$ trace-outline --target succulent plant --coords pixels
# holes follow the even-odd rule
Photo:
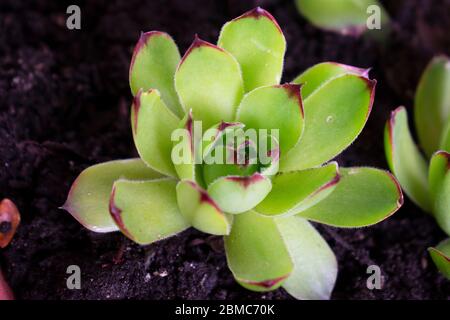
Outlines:
[[[364,127],[373,104],[376,81],[368,79],[368,70],[330,62],[318,64],[305,71],[291,83],[280,84],[286,44],[281,28],[267,11],[257,8],[225,24],[222,28],[217,46],[196,37],[182,59],[175,43],[168,34],[157,31],[142,34],[135,48],[130,68],[130,84],[134,99],[131,110],[131,123],[134,141],[140,158],[102,163],[85,169],[74,182],[63,207],[88,229],[98,232],[120,231],[138,244],[148,244],[174,235],[190,227],[215,235],[223,236],[228,264],[235,278],[243,286],[254,291],[269,291],[282,286],[296,299],[329,299],[337,274],[337,263],[333,252],[308,220],[338,227],[358,227],[372,225],[392,215],[402,204],[402,193],[394,177],[387,171],[366,167],[340,168],[332,159],[351,144]],[[251,129],[258,133],[258,138],[246,134]],[[207,129],[204,134],[198,127]]]
[[[385,147],[386,155],[390,168],[399,181],[403,189],[410,199],[425,211],[432,213],[441,228],[450,236],[450,82],[450,60],[443,56],[438,56],[431,61],[422,75],[416,91],[414,111],[415,126],[422,151],[418,148],[413,139],[408,124],[407,112],[404,107],[400,107],[393,111],[385,129]],[[448,238],[435,248],[429,248],[430,255],[442,273],[450,280],[450,242]]]
[[[343,35],[358,36],[367,30],[367,23],[371,15],[373,6],[379,7],[380,19],[380,27],[385,26],[389,20],[389,16],[384,8],[378,0],[295,0],[297,8],[301,15],[314,25],[323,29],[339,33]]]

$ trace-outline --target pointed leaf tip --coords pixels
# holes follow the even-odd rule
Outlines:
[[[277,28],[280,33],[282,33],[282,30],[275,18],[267,11],[264,9],[258,6],[253,9],[248,11],[240,16],[232,20],[235,21],[240,20],[246,18],[254,18],[258,19],[262,17],[265,17],[272,21],[273,23]]]
[[[89,167],[82,171],[73,183],[70,190],[66,201],[62,208],[69,212],[73,217],[89,230],[96,232],[109,232],[116,231],[119,229],[111,216],[108,208],[110,199],[111,190],[115,181],[121,178],[132,180],[144,180],[161,178],[162,175],[146,166],[144,162],[140,159],[129,159],[127,160],[119,160],[106,162]]]
[[[184,110],[192,109],[197,120],[202,121],[203,128],[208,128],[222,120],[231,122],[234,118],[236,108],[242,98],[244,91],[241,70],[237,61],[230,53],[208,42],[202,40],[196,37],[192,44],[183,57],[180,62],[175,73],[175,87]]]
[[[134,96],[140,89],[147,90],[153,88],[159,90],[163,99],[170,109],[178,116],[182,116],[183,113],[174,87],[173,78],[177,66],[180,60],[180,53],[174,41],[168,34],[158,31],[151,31],[146,33],[141,33],[140,38],[135,47],[129,70],[129,80],[131,90]]]
[[[245,92],[249,92],[254,89],[265,86],[279,84],[281,78],[286,47],[286,40],[279,25],[271,14],[259,7],[245,13],[241,16],[226,23],[222,28],[218,41],[218,45],[232,54],[240,64],[244,81]]]
[[[304,117],[304,113],[303,100],[301,94],[301,89],[303,85],[304,84],[289,83],[284,84],[279,86],[283,88],[288,92],[288,96],[291,98],[295,98],[297,100],[301,114],[302,117]]]
[[[194,34],[194,39],[190,46],[187,50],[184,55],[181,59],[179,65],[178,64],[177,69],[178,71],[189,55],[196,49],[203,47],[208,47],[222,52],[225,51],[221,48],[211,43],[201,39],[198,35],[199,34]]]

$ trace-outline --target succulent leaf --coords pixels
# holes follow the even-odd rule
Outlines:
[[[231,121],[234,119],[237,106],[241,100],[244,92],[240,66],[234,57],[223,49],[200,39],[197,36],[191,46],[185,54],[180,63],[175,74],[175,87],[185,111],[192,109],[196,119],[203,121],[203,127],[208,128],[221,121]]]
[[[275,129],[279,130],[279,141],[281,154],[285,153],[297,144],[303,131],[304,118],[302,100],[300,93],[300,85],[292,84],[285,84],[283,85],[271,86],[258,88],[246,94],[238,108],[237,121],[245,123],[246,128],[257,129]]]
[[[350,145],[356,138],[362,130],[370,113],[374,97],[376,81],[368,79],[362,76],[351,74],[345,74],[327,82],[307,97],[303,102],[305,113],[305,129],[299,142],[285,155],[280,158],[280,171],[292,171],[305,169],[321,165],[337,155]]]
[[[211,198],[206,191],[196,184],[195,182],[185,180],[179,182],[176,188],[178,205],[182,214],[189,223],[198,230],[211,234],[218,235],[228,235],[231,229],[232,216],[222,212],[218,206]]]
[[[450,117],[447,124],[447,125],[443,132],[441,139],[440,149],[445,151],[450,152]]]
[[[384,141],[385,147],[385,151],[389,166],[401,185],[406,194],[417,204],[424,210],[430,212],[432,208],[428,187],[428,171],[426,161],[421,154],[413,140],[409,129],[406,108],[400,107],[391,113],[391,118],[386,124]]]
[[[283,238],[274,219],[261,216],[254,212],[251,211],[235,216],[232,229],[230,235],[225,237],[224,239],[228,265],[236,280],[243,286],[248,289],[256,291],[269,291],[278,288],[291,273],[293,269],[293,263]]]
[[[428,250],[431,257],[433,261],[442,274],[448,279],[450,280],[450,239],[447,239],[443,241],[435,248],[429,248]]]
[[[218,42],[218,46],[223,48],[232,54],[240,64],[242,71],[244,82],[245,91],[248,92],[258,87],[279,84],[281,78],[286,47],[286,42],[280,27],[270,13],[258,7],[227,23],[223,27]]]
[[[364,69],[351,66],[334,62],[324,62],[315,65],[309,68],[292,81],[293,83],[302,84],[301,94],[303,99],[307,98],[318,89],[327,82],[342,75],[351,74],[359,75],[367,78],[369,73],[370,69]]]
[[[433,213],[440,227],[450,236],[450,153],[443,151],[438,151],[432,156],[429,169],[429,183],[433,205]]]
[[[340,179],[337,162],[333,162],[322,167],[308,169],[300,171],[296,171],[281,173],[275,176],[272,181],[272,190],[268,195],[254,210],[259,213],[264,215],[271,216],[283,215],[283,216],[296,214],[311,207],[327,197],[333,192]]]
[[[130,85],[133,95],[136,95],[141,88],[144,92],[150,89],[156,89],[160,91],[163,99],[167,105],[177,116],[181,117],[183,112],[176,93],[173,80],[174,74],[181,57],[177,46],[171,37],[167,33],[156,31],[150,31],[152,32],[142,33],[140,38],[135,47],[130,67],[129,76]]]
[[[380,8],[381,17],[381,25],[384,25],[389,19],[388,15],[378,0],[295,0],[299,12],[314,25],[320,28],[336,32],[345,35],[358,36],[367,29],[367,19],[370,17],[367,11],[370,6],[375,5]]]
[[[130,159],[105,162],[89,167],[82,171],[73,183],[65,203],[61,208],[66,210],[85,227],[90,230],[96,232],[110,232],[119,230],[117,226],[110,215],[108,207],[111,190],[114,182],[119,179],[140,180],[157,179],[163,177],[160,173],[151,169],[140,159]]]
[[[428,156],[431,156],[434,152],[438,150],[443,132],[448,121],[450,121],[450,60],[444,56],[438,56],[431,61],[422,75],[416,91],[414,113],[414,119],[420,144]]]
[[[339,227],[360,227],[372,225],[381,221],[392,215],[396,211],[400,208],[403,203],[403,196],[400,187],[395,179],[389,172],[373,168],[363,167],[357,167],[353,168],[341,168],[341,179],[335,190],[327,197],[314,206],[306,210],[299,213],[298,216],[317,222]]]
[[[294,216],[288,217],[275,218],[276,223],[286,245],[289,253],[294,264],[294,268],[292,272],[282,285],[285,290],[291,295],[297,299],[308,300],[325,300],[330,298],[337,276],[338,268],[335,255],[326,242],[310,223],[306,220],[299,217]]]
[[[136,148],[141,158],[149,167],[166,175],[176,177],[176,172],[171,159],[172,144],[171,139],[171,135],[174,129],[178,128],[179,120],[167,107],[163,101],[158,91],[150,89],[149,91],[145,92],[140,91],[135,97],[132,107],[131,114],[131,122],[134,140]]]
[[[245,212],[253,208],[265,198],[270,191],[272,186],[270,179],[259,173],[255,173],[250,176],[226,176],[218,178],[208,186],[208,192],[211,197],[219,206],[222,210],[228,213],[236,214]]]
[[[197,136],[192,112],[190,110],[180,122],[178,128],[183,130],[172,132],[171,138],[173,141],[173,145],[171,154],[172,162],[178,177],[182,180],[192,180],[203,185],[203,182],[201,178],[199,163],[200,162],[197,158],[196,150],[201,142],[201,135]]]
[[[176,197],[176,180],[169,178],[164,178],[155,180],[141,181],[118,180],[114,183],[109,202],[109,210],[112,217],[122,232],[133,241],[142,244],[148,244],[174,235],[186,229],[190,226],[179,210]]]

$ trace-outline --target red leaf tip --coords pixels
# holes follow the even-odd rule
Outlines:
[[[267,289],[269,289],[273,287],[283,281],[289,276],[287,275],[285,276],[283,276],[276,278],[268,280],[260,281],[242,281],[250,285],[258,286]]]
[[[236,182],[240,184],[245,188],[246,188],[252,184],[256,183],[264,179],[264,176],[259,173],[256,173],[251,176],[230,176],[225,179]]]
[[[262,17],[265,17],[272,21],[279,31],[281,33],[283,32],[282,31],[279,25],[273,16],[267,11],[258,6],[258,7],[255,8],[249,11],[234,19],[233,20],[233,21],[237,21],[241,19],[248,18],[253,18],[258,19]]]
[[[289,97],[297,99],[302,117],[304,117],[304,112],[303,103],[301,95],[301,89],[303,85],[304,84],[287,83],[279,86],[285,89],[288,93]]]
[[[109,211],[113,219],[122,232],[128,237],[133,240],[133,238],[125,226],[121,216],[122,211],[115,203],[116,188],[117,187],[113,186],[109,202]]]
[[[150,39],[154,36],[162,36],[171,39],[170,35],[164,32],[158,31],[151,31],[147,32],[141,32],[140,35],[139,39],[134,48],[131,62],[129,72],[129,73],[131,77],[131,72],[135,62],[135,60],[138,54],[142,48],[146,46]]]
[[[194,39],[191,45],[186,52],[182,58],[179,64],[177,69],[179,69],[186,59],[191,52],[195,49],[203,47],[207,47],[215,49],[220,51],[224,51],[223,49],[213,44],[201,39],[198,35],[199,34],[194,34]]]

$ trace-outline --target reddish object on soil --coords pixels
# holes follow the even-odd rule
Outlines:
[[[20,214],[17,208],[14,203],[10,200],[5,198],[0,203],[0,247],[5,248],[11,241],[20,222]],[[0,290],[1,288],[1,280],[0,282]]]
[[[6,282],[0,269],[0,300],[14,300],[14,297],[12,292],[10,288]]]

